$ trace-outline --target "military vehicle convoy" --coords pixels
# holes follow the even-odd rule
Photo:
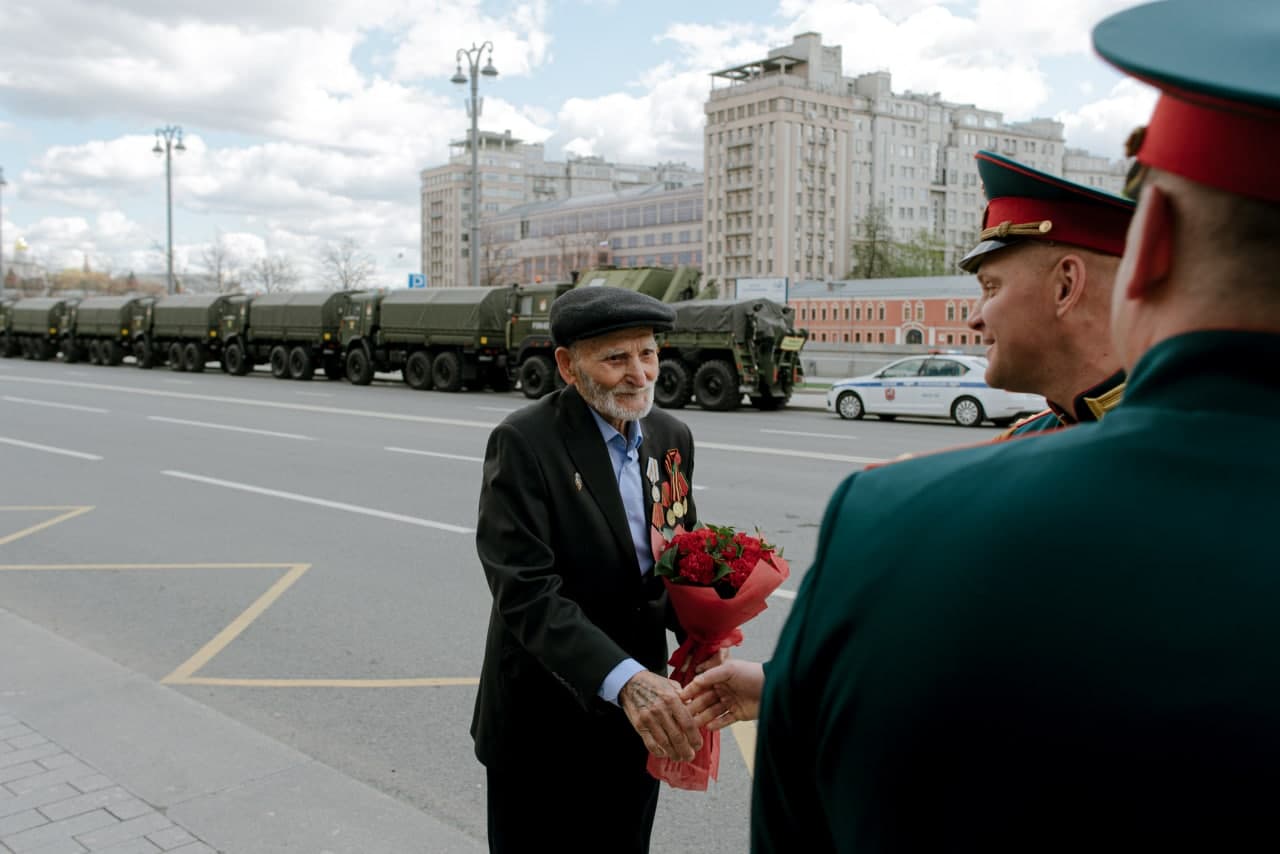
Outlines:
[[[318,367],[332,381],[344,376],[342,345],[340,339],[344,316],[348,314],[355,291],[278,293],[255,297],[235,296],[228,301],[230,309],[222,315],[221,338],[226,372],[237,376],[247,374],[255,364],[269,364],[272,375],[279,379],[311,380]]]
[[[346,355],[345,368],[347,379],[355,385],[369,385],[376,372],[401,372],[406,384],[415,389],[457,392],[465,385],[473,389],[486,384],[496,390],[509,390],[511,382],[508,370],[506,337],[512,289],[508,287],[436,288],[361,294],[351,300],[351,310],[342,321],[341,344]]]
[[[674,329],[658,334],[660,369],[654,401],[665,408],[680,408],[693,402],[707,410],[731,410],[747,399],[762,411],[782,407],[802,376],[799,355],[807,334],[794,328],[793,310],[765,299],[730,301],[707,299],[697,269],[683,268],[600,268],[587,271],[573,282],[504,287],[284,293],[253,297],[244,295],[184,295],[164,297],[93,297],[80,302],[63,298],[35,298],[0,304],[0,354],[46,360],[61,350],[64,360],[116,365],[131,351],[139,368],[166,364],[174,371],[203,371],[211,361],[233,376],[248,374],[257,364],[268,364],[275,378],[311,379],[319,369],[330,379],[346,378],[354,385],[368,385],[377,373],[399,373],[410,388],[456,392],[463,388],[507,390],[518,380],[525,395],[536,400],[563,384],[553,358],[549,313],[556,298],[574,287],[627,287],[672,304],[677,314]]]

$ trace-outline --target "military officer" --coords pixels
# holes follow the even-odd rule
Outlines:
[[[1280,454],[1280,177],[1280,5],[1271,0],[1171,0],[1121,11],[1095,28],[1095,47],[1106,60],[1162,90],[1138,153],[1142,188],[1117,275],[1111,316],[1118,357],[1129,378],[1124,401],[1103,420],[1025,442],[1002,443],[909,461],[850,476],[832,497],[816,554],[772,659],[761,702],[754,783],[752,845],[756,852],[794,851],[1275,850],[1280,844],[1275,804],[1280,788],[1280,584],[1273,528],[1279,510]]]
[[[1014,424],[1002,438],[1097,420],[1123,398],[1124,373],[1110,337],[1109,316],[1113,281],[1134,205],[1132,201],[1044,173],[991,152],[979,151],[975,158],[988,200],[979,243],[959,262],[964,271],[976,274],[982,290],[982,302],[967,322],[988,347],[987,383],[993,387],[1045,395],[1051,408]]]

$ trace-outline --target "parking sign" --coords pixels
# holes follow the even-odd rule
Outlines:
[[[408,276],[408,288],[426,288],[426,283],[425,276],[420,273],[410,273]]]

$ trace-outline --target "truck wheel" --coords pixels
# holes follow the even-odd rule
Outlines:
[[[270,350],[269,359],[272,376],[278,379],[284,379],[288,377],[288,351],[282,346],[277,345]]]
[[[361,347],[357,346],[348,353],[346,360],[346,376],[353,385],[369,385],[372,381],[374,373],[369,357]]]
[[[124,352],[115,340],[108,340],[101,343],[99,351],[100,360],[101,364],[109,366],[116,366],[120,365],[124,356]]]
[[[37,339],[33,344],[33,358],[38,361],[47,361],[52,358],[54,351],[49,342],[43,339]]]
[[[182,345],[176,342],[169,345],[167,352],[167,356],[168,366],[170,370],[180,372],[185,371],[185,366],[183,358]]]
[[[224,358],[226,369],[231,375],[238,376],[246,375],[249,371],[249,366],[242,346],[237,342],[233,342],[226,347]]]
[[[407,385],[416,390],[430,390],[433,386],[433,364],[429,353],[420,350],[411,354],[408,358],[403,369],[403,375]]]
[[[655,401],[658,406],[669,409],[680,409],[688,404],[692,391],[692,385],[688,367],[683,361],[673,358],[661,360],[654,395]]]
[[[310,352],[305,346],[295,346],[289,353],[288,363],[289,375],[292,379],[306,381],[311,380],[314,374],[314,363]]]
[[[199,373],[204,371],[207,359],[207,355],[203,346],[195,342],[189,342],[185,347],[183,351],[185,368],[188,372]]]
[[[138,340],[133,347],[133,353],[137,367],[141,369],[151,369],[154,364],[151,349],[144,340]]]
[[[322,369],[327,379],[332,380],[341,380],[344,376],[344,370],[342,362],[339,356],[333,355],[328,355],[324,357]]]
[[[101,346],[99,341],[91,339],[87,346],[87,356],[88,360],[91,365],[98,365],[102,363]]]
[[[716,411],[729,411],[740,405],[741,397],[736,373],[730,364],[722,360],[710,360],[700,366],[694,376],[694,393],[700,406],[704,409]]]
[[[523,392],[526,397],[532,399],[537,399],[551,392],[554,386],[554,381],[557,371],[551,358],[543,355],[530,356],[522,365],[519,374],[519,380]]]
[[[458,392],[463,386],[463,376],[461,359],[457,353],[452,351],[445,351],[436,355],[432,362],[431,369],[432,381],[436,390],[448,392]]]

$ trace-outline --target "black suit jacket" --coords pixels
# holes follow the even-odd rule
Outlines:
[[[608,763],[625,754],[643,763],[644,746],[619,708],[597,697],[602,681],[615,666],[630,656],[654,672],[666,674],[666,628],[673,628],[664,587],[651,571],[641,576],[609,452],[590,410],[576,390],[569,386],[510,416],[491,433],[487,446],[477,529],[477,550],[494,598],[472,728],[477,758],[489,767],[539,761],[572,762],[575,750],[583,761]],[[690,492],[682,522],[687,530],[697,523],[692,499],[693,441],[687,425],[656,409],[644,419],[640,463],[647,518],[652,517],[654,489],[670,478],[665,462],[670,451],[678,451]],[[658,484],[647,476],[658,471]]]

